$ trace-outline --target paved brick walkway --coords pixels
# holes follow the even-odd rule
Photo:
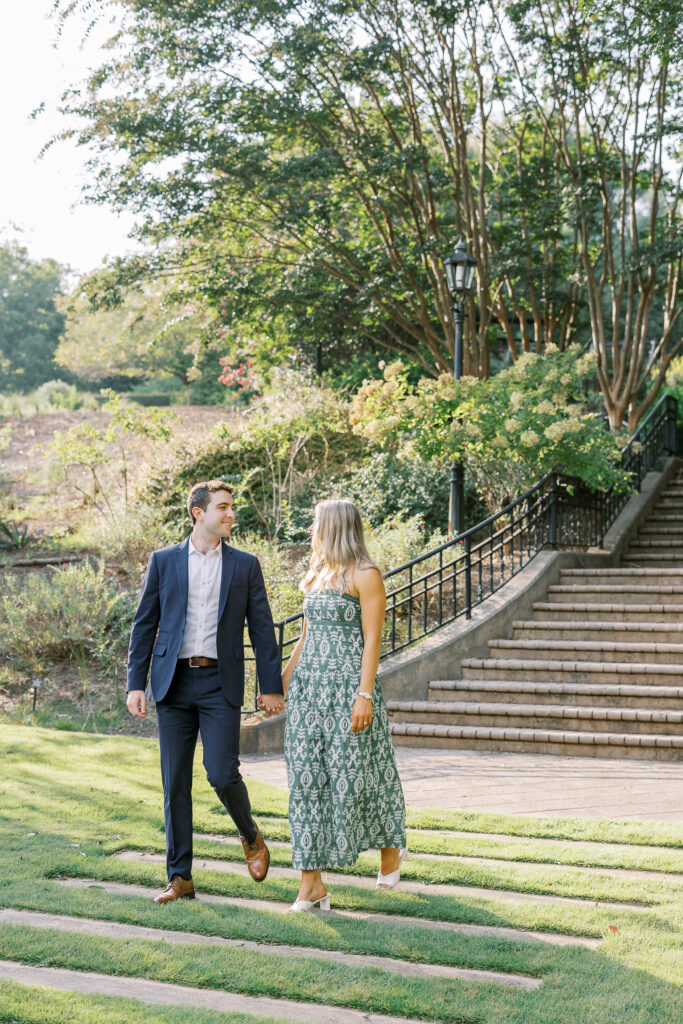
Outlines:
[[[397,763],[408,805],[414,808],[434,808],[523,815],[630,818],[645,820],[683,821],[683,763],[546,756],[460,750],[421,750],[403,747],[396,749]],[[286,774],[283,754],[244,755],[241,768],[246,776],[286,788]]]

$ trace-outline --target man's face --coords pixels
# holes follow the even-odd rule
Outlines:
[[[234,501],[233,495],[226,491],[221,490],[211,494],[206,511],[198,508],[194,510],[197,524],[201,524],[204,531],[215,538],[229,538],[235,517]]]

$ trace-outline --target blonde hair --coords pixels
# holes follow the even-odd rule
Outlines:
[[[352,566],[360,567],[361,563],[366,563],[365,567],[377,567],[367,551],[360,511],[355,504],[348,500],[325,500],[316,504],[311,535],[312,551],[309,570],[300,586],[305,594],[312,588],[321,589],[333,588],[344,591],[344,574]]]

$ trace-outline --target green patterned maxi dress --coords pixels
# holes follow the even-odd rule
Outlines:
[[[301,871],[353,865],[359,853],[370,848],[405,847],[405,805],[391,741],[386,707],[378,684],[373,690],[373,720],[369,728],[357,734],[350,731],[352,709],[359,691],[363,646],[360,601],[351,595],[330,589],[307,594],[304,600],[306,634],[303,649],[292,676],[288,697],[285,748],[289,789],[289,816],[293,866]]]

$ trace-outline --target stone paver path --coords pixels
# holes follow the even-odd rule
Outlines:
[[[549,932],[534,932],[502,926],[486,926],[379,913],[333,909],[325,914],[325,919],[343,918],[441,930],[470,935],[489,936],[517,941],[547,944],[561,946],[578,946],[593,949],[600,945],[601,940],[589,937]],[[119,895],[141,896],[150,899],[158,893],[160,889],[125,883],[107,882],[85,878],[69,878],[60,880],[58,884],[75,888],[95,888]],[[195,902],[234,906],[281,914],[286,913],[289,904],[272,901],[224,896],[201,892]]]
[[[582,906],[605,906],[630,910],[645,911],[649,908],[641,904],[617,901],[599,901],[574,897],[559,896],[454,884],[431,884],[410,880],[401,880],[401,891],[425,895],[485,897],[503,901],[526,901],[564,905],[571,904]],[[250,878],[246,863],[239,861],[214,860],[194,857],[193,869],[231,873]],[[333,883],[375,889],[375,879],[328,870],[322,873]],[[166,855],[142,853],[135,851],[125,851],[117,855],[119,859],[141,863],[166,864]],[[300,880],[301,873],[294,868],[271,865],[269,871],[270,877]]]
[[[416,852],[411,849],[409,854],[410,860],[434,860],[448,863],[461,862],[484,866],[499,867],[505,865],[512,865],[534,867],[541,867],[561,872],[596,874],[617,878],[664,879],[674,884],[683,885],[683,854],[681,858],[681,873],[650,870],[565,864],[549,864],[545,861],[534,861],[530,860],[514,861],[509,859],[460,854],[445,854],[425,852]],[[199,833],[195,833],[195,839],[237,846],[236,837]],[[267,845],[272,849],[292,849],[289,842],[267,839]]]
[[[131,998],[145,1003],[211,1009],[224,1012],[266,1016],[302,1024],[425,1024],[416,1020],[303,1002],[218,991],[204,988],[200,989],[130,977],[126,977],[124,986],[120,977],[101,974],[45,967],[34,967],[10,961],[0,961],[0,979],[80,993]]]
[[[528,989],[540,987],[540,980],[514,974],[459,968],[447,965],[429,964],[365,954],[355,954],[317,948],[258,942],[241,939],[233,939],[190,932],[173,931],[110,921],[11,909],[0,909],[0,924],[20,925],[95,935],[193,944],[220,945],[276,955],[328,960],[359,969],[373,967],[406,975],[492,982],[506,986]]]
[[[395,755],[407,803],[412,809],[433,808],[520,815],[541,815],[571,817],[683,821],[683,763],[620,760],[459,750],[417,749],[398,746]],[[244,776],[285,788],[287,784],[283,754],[244,755],[242,762]]]

